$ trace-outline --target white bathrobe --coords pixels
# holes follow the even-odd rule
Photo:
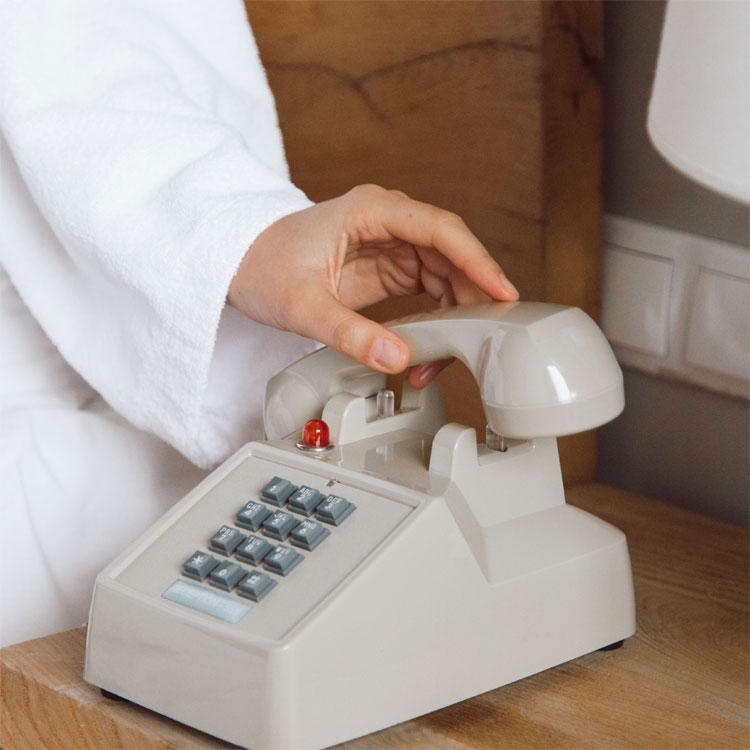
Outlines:
[[[311,204],[290,182],[273,101],[240,0],[47,0],[0,0],[0,211],[0,643],[7,644],[84,623],[95,573],[217,463],[245,442],[262,436],[262,402],[267,378],[314,348],[313,342],[251,322],[225,306],[226,292],[239,263],[258,234],[279,218]]]

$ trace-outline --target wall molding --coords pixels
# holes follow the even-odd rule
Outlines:
[[[747,399],[750,394],[750,251],[744,247],[619,216],[607,215],[604,220],[604,248],[602,314],[603,327],[621,364],[647,372],[699,385],[718,392]]]

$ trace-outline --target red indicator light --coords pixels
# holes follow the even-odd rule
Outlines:
[[[304,424],[301,442],[303,446],[310,448],[325,448],[329,446],[330,438],[328,425],[325,421],[318,419],[311,419]]]

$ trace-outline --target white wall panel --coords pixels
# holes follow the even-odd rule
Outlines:
[[[616,216],[606,216],[604,228],[604,270],[602,316],[604,329],[613,344],[619,360],[628,366],[703,386],[723,393],[748,398],[750,371],[750,253],[747,248]]]
[[[688,328],[686,359],[692,365],[743,379],[747,378],[750,367],[750,339],[747,322],[750,285],[748,280],[701,268],[698,274]],[[744,319],[745,325],[737,324]]]
[[[669,335],[669,301],[672,276],[672,260],[650,256],[613,245],[607,245],[605,254],[603,294],[608,303],[603,310],[603,324],[611,340],[617,344],[648,353],[663,356],[668,353]]]

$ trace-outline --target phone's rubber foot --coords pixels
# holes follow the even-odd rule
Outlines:
[[[125,701],[126,699],[116,694],[101,688],[100,687],[100,692],[103,697],[110,700],[117,701]]]
[[[615,650],[621,648],[624,644],[624,640],[620,640],[598,649],[600,651],[610,651]]]

